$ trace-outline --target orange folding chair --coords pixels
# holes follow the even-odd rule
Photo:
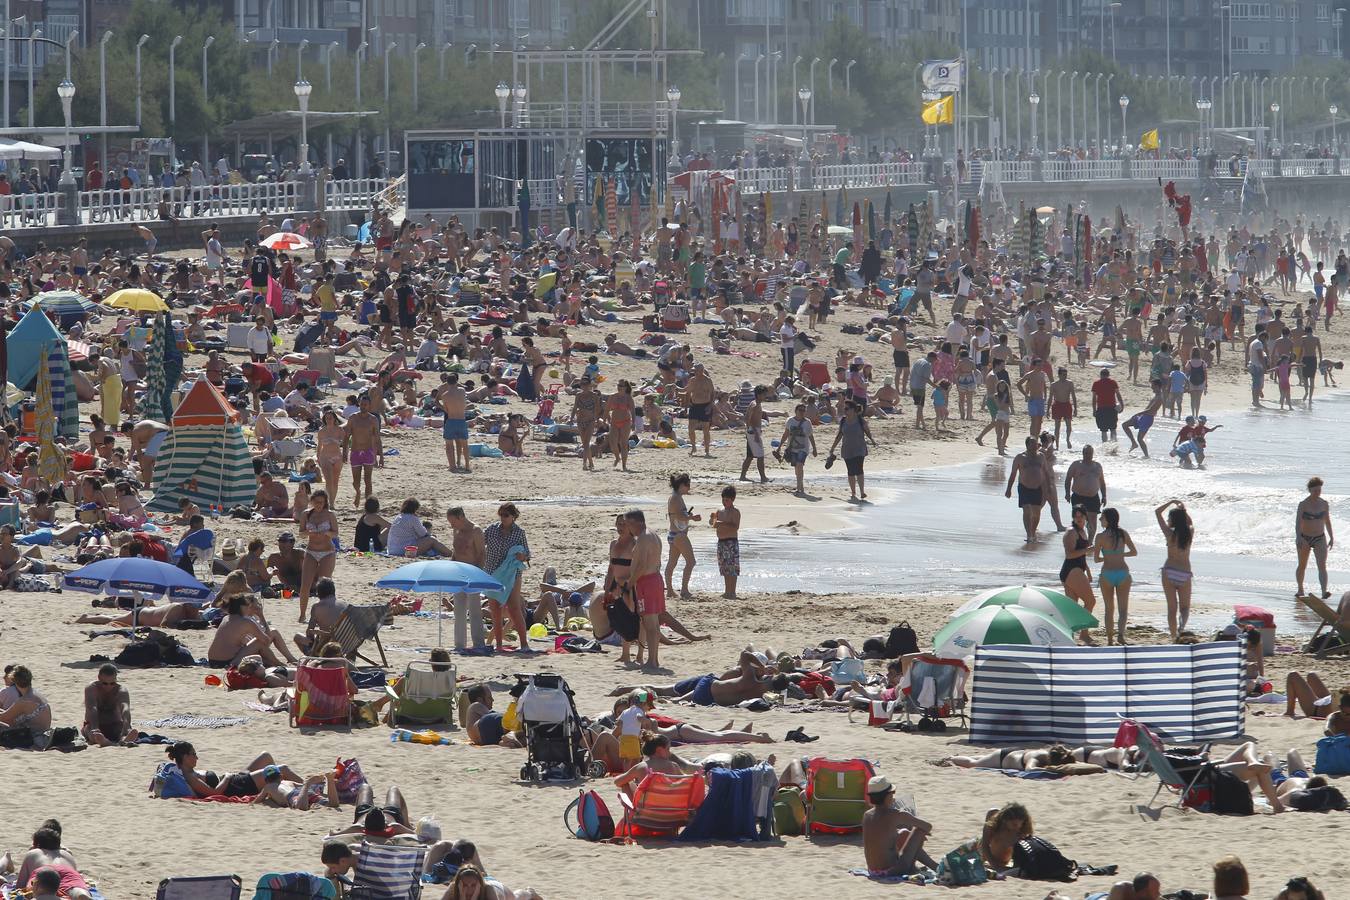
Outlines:
[[[348,690],[348,672],[344,661],[305,657],[297,664],[295,684],[288,692],[288,711],[291,728],[306,725],[337,725],[344,724],[350,728],[352,723],[351,702]]]
[[[619,795],[620,802],[624,809],[624,817],[615,835],[624,837],[649,836],[673,837],[690,819],[703,801],[706,791],[706,784],[702,775],[675,776],[652,771],[642,779],[631,798],[626,792]]]

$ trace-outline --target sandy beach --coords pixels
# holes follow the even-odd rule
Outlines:
[[[204,685],[205,668],[124,671],[138,726],[196,744],[204,770],[235,771],[264,749],[301,773],[323,772],[339,758],[357,757],[379,796],[391,783],[400,786],[415,818],[434,814],[447,837],[473,839],[490,873],[512,888],[533,887],[546,898],[738,898],[768,894],[870,897],[917,891],[917,887],[874,884],[847,871],[864,863],[857,838],[800,838],[735,846],[648,841],[632,846],[589,844],[569,836],[561,817],[578,786],[520,784],[524,750],[473,747],[458,729],[451,747],[390,743],[388,728],[291,729],[284,713],[260,713],[242,705],[253,696]],[[927,848],[937,857],[978,833],[985,811],[1014,799],[1028,805],[1040,833],[1081,864],[1118,866],[1121,878],[1150,869],[1171,889],[1208,890],[1212,860],[1236,852],[1252,874],[1252,897],[1273,897],[1290,877],[1306,873],[1331,897],[1350,889],[1350,865],[1336,851],[1343,815],[1293,813],[1236,819],[1160,807],[1170,795],[1147,807],[1157,779],[1107,774],[1040,782],[928,765],[928,761],[969,749],[960,730],[938,735],[886,733],[842,712],[793,712],[793,704],[761,714],[700,706],[671,711],[702,727],[747,726],[777,738],[800,726],[819,741],[752,746],[782,763],[803,754],[871,759],[935,826]],[[716,432],[710,459],[680,450],[637,450],[629,474],[613,471],[607,458],[586,474],[577,459],[548,457],[541,442],[527,442],[525,459],[478,459],[472,476],[448,473],[439,429],[394,429],[384,440],[400,451],[375,473],[375,491],[388,515],[413,496],[442,538],[447,507],[462,504],[472,519],[486,525],[501,500],[518,503],[533,555],[524,593],[532,597],[547,566],[567,585],[602,577],[614,514],[635,507],[662,524],[669,474],[688,470],[694,482],[689,503],[706,518],[725,483],[737,483],[747,534],[791,535],[806,548],[817,534],[859,527],[868,513],[851,502],[839,467],[826,477],[821,464],[835,428],[817,430],[820,458],[807,462],[808,498],[791,496],[791,470],[769,460],[771,484],[737,482],[745,439],[739,431]],[[0,850],[23,851],[42,818],[61,819],[66,845],[109,900],[151,898],[161,877],[238,873],[248,896],[260,873],[318,870],[322,835],[351,821],[352,809],[308,811],[151,799],[146,790],[163,748],[145,747],[62,753],[0,752]],[[728,667],[746,645],[795,653],[829,637],[856,641],[908,619],[924,647],[965,595],[911,590],[879,567],[872,592],[817,594],[809,568],[795,573],[796,589],[754,592],[755,557],[745,556],[742,598],[731,602],[705,589],[671,607],[690,629],[712,640],[662,649],[660,683]],[[116,655],[120,638],[86,638],[89,627],[68,624],[90,605],[88,594],[0,594],[0,658],[29,666],[59,725],[79,725],[81,690],[95,677],[91,654]],[[583,715],[607,713],[614,685],[640,679],[611,650],[601,655],[455,657],[459,674],[503,690],[517,672],[545,671],[565,674]],[[868,422],[880,447],[868,457],[868,475],[988,460],[992,453],[971,440],[987,420],[951,423],[950,433],[917,432],[908,400],[898,416]],[[707,325],[694,325],[688,340],[719,388],[734,391],[742,379],[769,384],[780,366],[773,344],[738,344],[755,356],[713,354]],[[1283,706],[1254,705],[1248,709],[1247,735],[1276,756],[1296,747],[1311,762],[1323,722],[1282,717]],[[1350,662],[1318,662],[1292,650],[1307,622],[1280,621],[1280,652],[1267,664],[1278,689],[1286,671],[1317,669],[1333,690],[1350,683]],[[1243,410],[1251,400],[1241,352],[1225,348],[1201,410],[1212,416]],[[393,674],[436,646],[436,619],[401,616],[381,632]],[[371,585],[399,561],[342,552],[335,575],[341,601],[364,602],[391,597]],[[822,333],[814,358],[830,362],[842,347],[889,371],[890,347],[839,333],[838,323],[862,324],[877,312],[846,306]],[[968,523],[972,544],[1020,542],[1017,510],[1011,501]],[[217,522],[217,539],[263,537],[271,551],[285,523]],[[971,895],[1041,899],[1053,884],[1012,880],[969,889]],[[1145,592],[1136,599],[1137,642],[1157,638],[1161,596]],[[652,362],[601,356],[606,392],[619,378],[646,379]],[[1082,439],[1097,444],[1087,387],[1097,370],[1075,366]],[[633,344],[641,333],[640,320],[578,328],[573,338],[599,342],[610,332]],[[246,718],[224,728],[176,728],[145,725],[178,714]],[[288,636],[297,629],[295,600],[266,601],[269,622]],[[347,482],[335,502],[346,544],[357,516]],[[1121,381],[1127,415],[1143,406],[1148,388]],[[1345,330],[1322,335],[1329,359],[1350,354]],[[1065,892],[1108,890],[1113,878],[1085,877]],[[179,633],[196,656],[204,656],[210,633]],[[778,402],[765,435],[777,438],[790,404]],[[534,414],[534,405],[515,400],[489,411]],[[591,783],[617,811],[614,785],[604,778]],[[1013,447],[1027,431],[1024,414],[1013,417]],[[916,328],[920,340],[941,332],[925,322]],[[703,553],[698,572],[715,571],[715,560]],[[1159,441],[1157,466],[1173,466]],[[541,339],[542,350],[557,352],[558,340]],[[1297,410],[1280,427],[1299,429]],[[1291,541],[1281,577],[1293,568]]]

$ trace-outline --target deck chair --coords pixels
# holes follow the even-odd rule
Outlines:
[[[166,878],[160,882],[156,895],[156,900],[239,900],[241,893],[241,879],[236,875],[221,875]]]
[[[336,900],[336,889],[333,883],[324,877],[302,872],[271,873],[261,876],[256,886],[253,900]]]
[[[1319,658],[1350,652],[1350,630],[1342,627],[1338,616],[1322,599],[1312,596],[1302,596],[1297,599],[1322,621],[1305,648],[1305,652],[1313,652]]]
[[[395,727],[405,724],[425,725],[443,723],[453,725],[456,702],[456,670],[453,666],[436,672],[437,665],[427,661],[416,660],[408,663],[402,679],[396,687],[391,685],[386,688],[390,701],[390,722]]]
[[[274,439],[270,445],[271,451],[271,460],[275,471],[285,473],[293,472],[296,468],[298,460],[307,452],[308,446],[304,441],[293,438]]]
[[[905,722],[910,722],[913,714],[932,719],[958,718],[962,727],[967,727],[965,685],[970,670],[964,661],[938,657],[931,654],[906,654],[902,659],[903,673],[901,683],[904,699]]]
[[[726,840],[731,841],[765,841],[774,838],[773,802],[778,788],[778,778],[770,765],[762,763],[754,767],[742,769],[715,768],[708,773],[707,795],[678,838],[682,841]]]
[[[373,659],[359,652],[361,646],[368,640],[374,640],[380,655],[381,665],[387,668],[388,662],[379,637],[379,631],[388,615],[389,603],[360,606],[350,604],[344,609],[328,634],[322,637],[323,642],[334,641],[341,645],[345,656],[349,659],[359,658],[373,665],[377,665]],[[323,644],[316,641],[318,647]]]
[[[348,900],[418,900],[421,895],[421,872],[426,852],[425,847],[379,844],[372,844],[363,841],[358,858],[353,887],[347,891]]]
[[[807,833],[850,834],[861,830],[863,815],[867,809],[866,788],[868,781],[876,773],[870,762],[860,759],[836,760],[818,756],[810,760],[807,769],[807,790],[805,799],[807,811]]]
[[[296,667],[295,685],[287,691],[289,722],[292,728],[307,725],[330,725],[345,724],[349,729],[352,723],[351,704],[347,686],[348,672],[345,659],[342,665],[332,665],[334,660],[309,657],[302,657]]]
[[[640,782],[632,797],[623,791],[618,796],[624,811],[623,819],[616,834],[624,837],[649,836],[672,837],[687,824],[704,800],[706,784],[702,775],[674,776],[658,772],[651,772]]]
[[[1159,785],[1146,806],[1151,807],[1158,795],[1165,787],[1177,793],[1176,806],[1180,808],[1193,787],[1204,773],[1206,766],[1198,766],[1194,776],[1188,780],[1180,775],[1171,761],[1165,756],[1163,744],[1141,723],[1135,722],[1136,730],[1135,745],[1144,756],[1145,765],[1158,777]]]

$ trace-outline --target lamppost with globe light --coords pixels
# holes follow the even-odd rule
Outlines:
[[[669,105],[671,145],[671,156],[678,160],[679,153],[677,111],[682,94],[678,86],[671,84],[666,91],[666,97]]]
[[[1122,122],[1122,128],[1120,146],[1123,153],[1127,142],[1127,137],[1128,133],[1127,124],[1127,110],[1131,99],[1126,95],[1122,94],[1119,98],[1119,105],[1121,110]]]
[[[78,223],[78,191],[71,165],[71,152],[70,148],[71,136],[72,104],[76,89],[74,84],[68,79],[63,79],[58,85],[57,90],[63,110],[65,126],[65,136],[63,154],[63,170],[59,180],[58,187],[64,201],[58,210],[58,225],[74,225]]]
[[[1272,125],[1270,130],[1272,141],[1272,153],[1279,153],[1279,124],[1278,115],[1281,109],[1279,102],[1272,102],[1269,107],[1272,117]]]
[[[503,81],[499,81],[494,90],[494,93],[498,102],[500,118],[500,126],[504,131],[506,127],[506,116],[507,106],[511,96],[511,88]]]
[[[1033,90],[1028,99],[1032,108],[1031,125],[1031,153],[1034,158],[1038,152],[1037,129],[1037,113],[1041,97]]]
[[[299,106],[301,114],[301,141],[299,151],[300,158],[298,172],[302,175],[309,175],[312,171],[309,160],[309,147],[307,139],[307,115],[310,96],[312,92],[312,85],[306,80],[299,80],[294,86],[294,90]]]
[[[1212,101],[1207,98],[1201,98],[1196,100],[1196,106],[1200,115],[1201,129],[1201,139],[1200,143],[1202,152],[1207,152],[1209,148],[1209,128],[1208,119],[1212,105]]]
[[[514,88],[512,94],[514,101],[513,113],[514,127],[518,128],[521,127],[527,94],[527,90],[522,83],[517,83]]]
[[[927,157],[939,155],[939,151],[937,147],[937,130],[935,126],[925,124],[923,156]],[[920,93],[925,108],[940,97],[940,93],[930,90],[925,90]]]
[[[808,128],[807,111],[810,105],[812,97],[812,91],[808,86],[802,85],[797,92],[797,96],[802,108],[802,122],[803,132],[802,136],[803,152],[809,153],[808,140]]]
[[[1332,134],[1332,144],[1331,144],[1333,156],[1339,156],[1336,125],[1336,118],[1338,111],[1338,106],[1332,103],[1329,107],[1329,113],[1331,118]]]

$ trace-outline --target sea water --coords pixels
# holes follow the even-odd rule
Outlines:
[[[1063,494],[1064,471],[1080,455],[1082,443],[1092,443],[1105,472],[1109,506],[1116,507],[1140,554],[1128,561],[1132,572],[1131,617],[1156,624],[1165,613],[1159,574],[1166,545],[1153,510],[1171,498],[1183,500],[1197,530],[1192,551],[1194,624],[1205,628],[1231,621],[1234,603],[1252,603],[1276,612],[1281,629],[1309,631],[1318,620],[1295,602],[1294,514],[1310,476],[1321,475],[1340,542],[1330,551],[1330,587],[1337,598],[1350,584],[1350,458],[1342,442],[1350,425],[1350,394],[1321,393],[1310,410],[1253,409],[1213,415],[1204,468],[1184,469],[1168,453],[1181,422],[1160,418],[1147,436],[1152,459],[1128,450],[1128,440],[1102,444],[1090,418],[1078,418],[1073,450],[1061,448],[1056,466],[1062,517],[1067,524],[1071,515]],[[742,587],[753,590],[896,595],[935,594],[969,595],[994,586],[1017,584],[1057,585],[1064,547],[1046,507],[1037,544],[1027,545],[1016,500],[1003,497],[1012,460],[991,455],[980,462],[867,476],[869,503],[852,506],[849,529],[830,533],[795,533],[781,528],[742,534]],[[696,586],[708,590],[720,587],[710,533],[696,535]],[[1304,587],[1318,589],[1315,562],[1310,559]],[[1017,447],[1026,433],[1014,431],[1009,446]],[[810,516],[810,501],[804,499],[802,520]]]

